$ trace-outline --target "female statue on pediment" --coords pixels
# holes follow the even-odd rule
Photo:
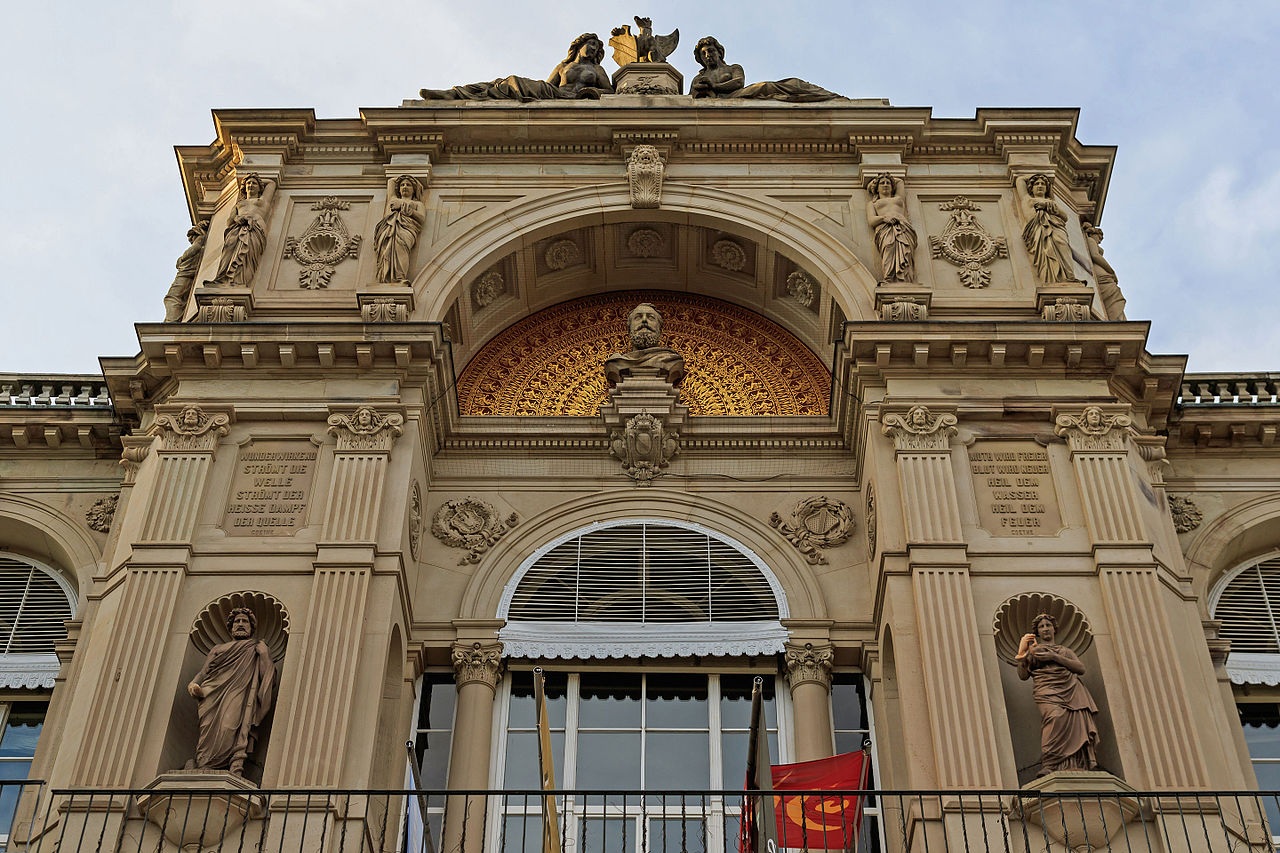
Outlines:
[[[255,172],[246,176],[241,187],[240,197],[224,230],[222,251],[217,272],[211,285],[246,287],[251,285],[265,247],[268,217],[274,200],[276,181],[264,178]]]
[[[882,172],[869,182],[867,188],[870,198],[867,205],[868,222],[874,231],[876,245],[881,257],[882,282],[912,282],[916,281],[914,255],[917,243],[917,235],[907,215],[904,181]]]
[[[428,100],[514,100],[523,102],[551,99],[598,99],[601,94],[612,94],[614,90],[609,77],[600,64],[604,57],[604,45],[595,33],[584,33],[571,42],[566,58],[551,72],[546,81],[512,75],[504,79],[457,86],[442,90],[420,89],[421,97]]]
[[[376,226],[374,235],[377,269],[377,281],[385,283],[399,283],[408,281],[411,255],[426,218],[426,209],[422,199],[422,185],[414,176],[402,175],[388,180],[386,203],[383,217]]]
[[[745,86],[745,73],[741,65],[725,63],[725,48],[716,38],[708,36],[699,40],[694,50],[694,57],[703,68],[690,83],[690,95],[695,98],[710,98],[772,100],[796,103],[821,101],[835,99],[841,96],[798,78],[788,78],[776,81],[765,81]]]
[[[1022,234],[1023,240],[1040,281],[1048,283],[1077,281],[1068,239],[1066,211],[1052,199],[1052,181],[1045,173],[1028,176],[1017,176],[1015,182],[1023,215],[1026,221]]]

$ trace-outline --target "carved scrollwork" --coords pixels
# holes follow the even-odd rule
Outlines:
[[[161,414],[157,417],[153,431],[158,431],[162,437],[164,449],[180,451],[212,451],[220,438],[229,432],[230,416],[224,413],[207,413],[197,405],[188,405],[175,412]]]
[[[912,296],[886,298],[881,305],[881,319],[890,322],[915,322],[927,320],[928,315],[928,306],[927,302],[915,300]]]
[[[394,297],[373,297],[362,300],[360,304],[361,309],[362,321],[368,323],[379,323],[406,322],[408,318],[408,305],[404,300]]]
[[[788,295],[803,307],[807,308],[811,306],[817,296],[818,286],[808,274],[799,270],[790,273],[786,280],[786,287]]]
[[[472,497],[448,501],[439,507],[434,516],[431,529],[434,536],[447,546],[468,550],[459,561],[459,565],[477,564],[488,550],[519,522],[518,513],[512,512],[504,519],[500,518],[498,511],[489,503]]]
[[[397,413],[382,414],[368,406],[361,406],[353,412],[338,412],[330,415],[327,421],[329,425],[328,433],[337,438],[337,451],[389,451],[393,442],[402,432],[403,416]]]
[[[825,496],[815,496],[800,501],[792,511],[790,522],[784,521],[778,513],[771,513],[770,524],[781,532],[783,536],[797,548],[810,564],[826,564],[828,559],[817,550],[837,547],[847,541],[856,527],[852,508],[842,501],[829,499]]]
[[[311,210],[319,212],[300,237],[286,239],[284,255],[295,259],[302,267],[299,273],[300,287],[306,289],[321,289],[327,287],[338,263],[347,258],[357,257],[362,239],[361,234],[351,235],[337,211],[350,209],[350,202],[330,196],[312,205]]]
[[[502,645],[498,643],[486,645],[476,642],[469,645],[458,643],[453,646],[451,658],[455,674],[455,684],[460,688],[465,684],[475,682],[484,683],[495,690],[501,677],[503,668],[502,657]]]
[[[408,502],[409,522],[409,541],[411,556],[415,561],[419,559],[420,544],[424,527],[424,516],[422,492],[418,481],[414,480],[411,485]]]
[[[746,252],[740,244],[727,238],[718,240],[712,245],[710,254],[711,262],[717,266],[730,272],[740,272],[745,268],[747,261]]]
[[[109,533],[118,504],[119,494],[99,498],[85,513],[86,522],[89,527],[97,532]]]
[[[135,483],[138,470],[151,449],[149,443],[126,443],[121,454],[120,464],[124,469],[125,473],[123,483],[127,485]],[[125,441],[137,441],[139,437],[130,436]]]
[[[896,413],[886,413],[882,418],[882,432],[893,439],[897,450],[947,450],[950,437],[956,434],[958,419],[954,414],[946,413],[933,414],[926,406],[918,405],[912,407],[905,415]]]
[[[1087,302],[1068,297],[1057,297],[1052,304],[1047,304],[1043,307],[1042,316],[1046,321],[1073,322],[1089,321],[1093,319],[1090,306]]]
[[[578,263],[582,257],[582,252],[578,245],[572,240],[566,238],[554,241],[548,246],[544,254],[544,259],[548,268],[555,271],[563,270]]]
[[[1072,451],[1123,451],[1132,420],[1127,414],[1107,414],[1100,406],[1088,406],[1079,414],[1061,414],[1056,417],[1054,432],[1066,439]]]
[[[669,462],[680,450],[678,432],[666,430],[661,419],[642,410],[640,414],[628,419],[623,430],[614,430],[610,437],[610,453],[622,463],[625,473],[640,485],[648,485],[668,466]]]
[[[974,213],[982,208],[964,196],[957,196],[950,202],[940,204],[939,209],[951,214],[950,220],[941,235],[929,237],[933,258],[942,258],[961,268],[958,272],[962,285],[974,289],[990,285],[991,273],[987,268],[994,260],[1008,256],[1007,239],[990,235],[976,219]]]
[[[813,643],[798,644],[786,643],[784,659],[788,682],[793,688],[803,683],[812,682],[820,684],[826,688],[830,689],[834,658],[834,647],[829,644],[815,646]]]
[[[877,511],[875,494],[873,484],[868,481],[865,492],[865,525],[868,554],[869,558],[874,558],[877,541]]]
[[[248,309],[247,298],[236,298],[224,296],[216,296],[199,303],[195,321],[203,323],[220,323],[243,322],[248,319]]]
[[[632,209],[658,208],[660,204],[665,167],[661,155],[656,147],[651,145],[637,145],[627,160],[627,173]]]
[[[1186,533],[1194,530],[1202,524],[1203,515],[1190,496],[1168,495],[1169,510],[1177,533]]]

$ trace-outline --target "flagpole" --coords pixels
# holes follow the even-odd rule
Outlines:
[[[763,704],[763,679],[758,676],[753,680],[751,715],[749,734],[746,785],[748,790],[760,792],[748,809],[744,806],[743,824],[749,823],[748,839],[750,850],[741,853],[774,853],[778,850],[777,827],[772,788],[771,762]]]
[[[536,713],[537,717],[539,764],[541,788],[544,792],[555,792],[555,776],[548,715],[546,705],[543,670],[540,666],[533,669]],[[542,796],[543,832],[542,853],[561,853],[558,813],[554,793]]]

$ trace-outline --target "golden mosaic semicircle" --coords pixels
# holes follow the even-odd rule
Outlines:
[[[518,321],[487,343],[466,366],[457,384],[462,415],[499,416],[595,416],[607,397],[603,363],[612,354],[631,350],[626,330],[628,313],[640,302],[652,302],[663,316],[663,344],[684,356],[687,374],[680,388],[681,399],[693,415],[759,416],[826,415],[830,406],[831,374],[813,352],[791,333],[756,312],[713,298],[666,291],[628,291],[575,299],[546,309]]]

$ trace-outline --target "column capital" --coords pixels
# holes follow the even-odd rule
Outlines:
[[[795,643],[786,643],[784,659],[788,681],[793,689],[801,684],[809,682],[816,683],[829,690],[831,683],[834,658],[834,647],[830,644],[816,645],[810,641],[803,644]]]
[[[917,404],[909,408],[905,413],[885,412],[881,415],[882,433],[892,438],[897,451],[948,451],[950,437],[957,433],[957,416],[949,412],[933,412],[926,406]]]
[[[161,450],[188,452],[194,451],[213,452],[219,439],[228,433],[234,411],[227,407],[212,407],[208,410],[194,404],[157,406],[157,416],[150,434],[162,436]]]
[[[1089,405],[1080,410],[1061,410],[1057,407],[1053,408],[1055,433],[1066,439],[1072,452],[1124,452],[1133,419],[1127,414],[1128,406],[1110,406],[1106,409],[1097,405]]]
[[[455,682],[458,688],[468,683],[475,682],[483,683],[495,690],[501,678],[503,668],[501,643],[483,644],[479,642],[469,643],[454,643],[451,658],[455,673]]]
[[[327,420],[329,427],[328,432],[336,437],[338,452],[349,452],[390,451],[392,443],[403,431],[404,416],[395,412],[381,413],[366,404],[357,407],[333,410]]]

